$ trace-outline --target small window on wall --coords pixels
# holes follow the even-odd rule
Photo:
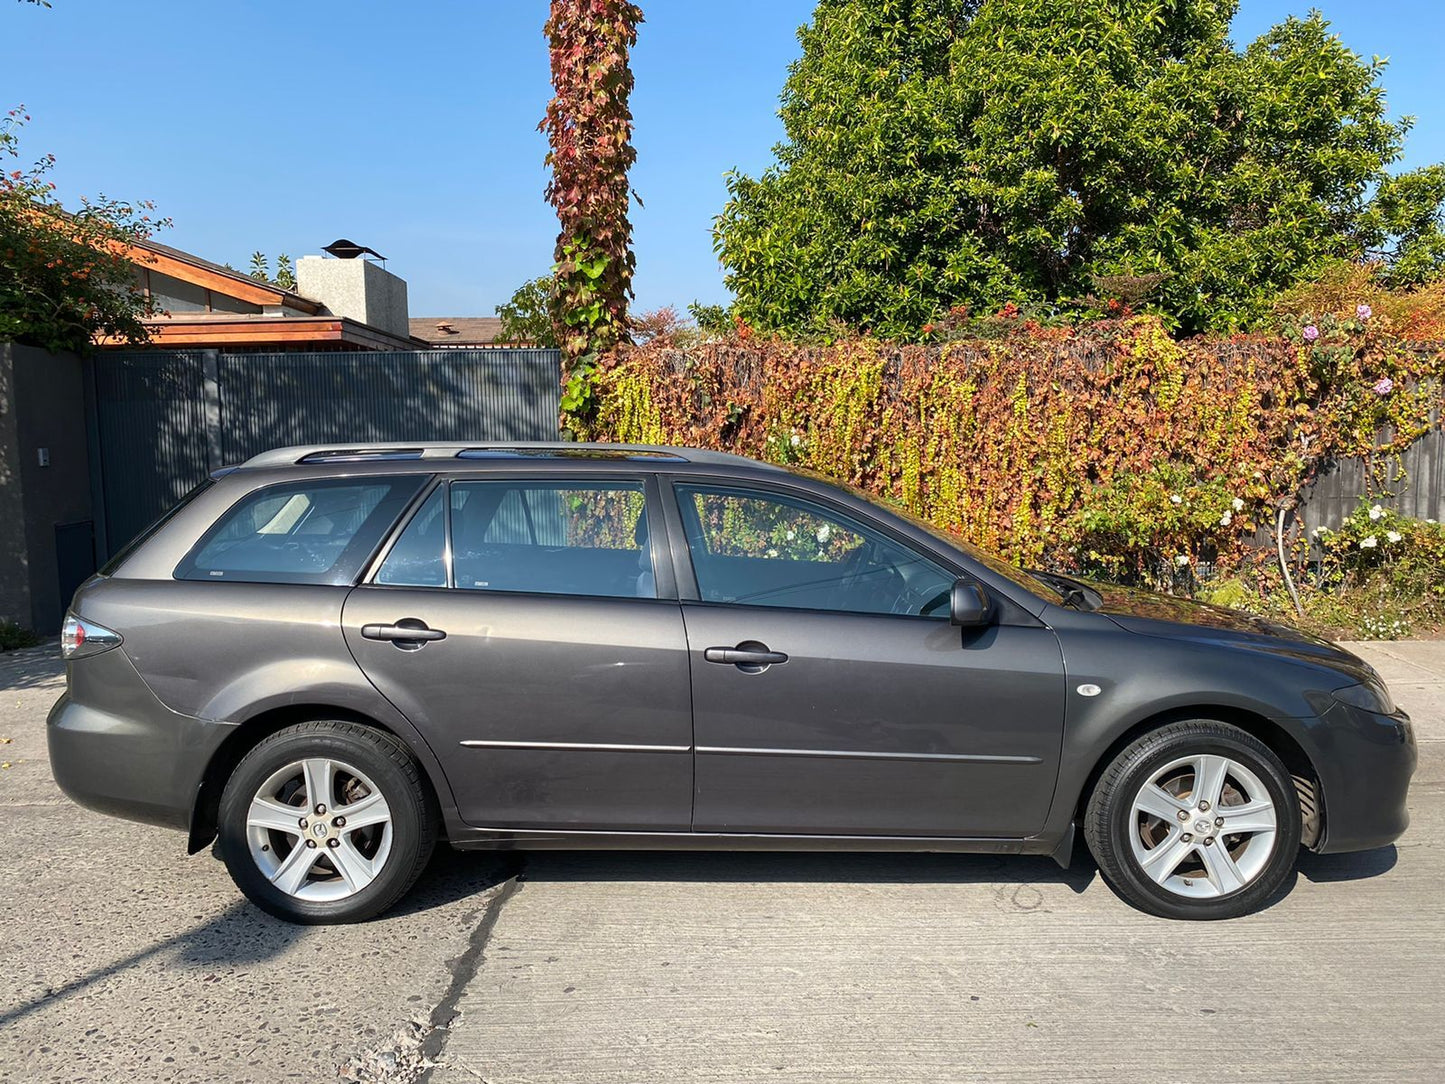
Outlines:
[[[656,597],[645,496],[641,484],[572,482],[462,481],[451,483],[451,522],[455,587],[463,589],[611,597]]]
[[[701,599],[712,602],[858,613],[948,618],[952,574],[929,559],[879,532],[805,500],[767,493],[708,487],[678,486],[677,492]]]
[[[249,494],[227,511],[176,571],[178,579],[272,583],[349,584],[426,479],[410,477],[314,480],[266,487]]]

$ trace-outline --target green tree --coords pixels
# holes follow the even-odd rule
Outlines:
[[[523,283],[513,294],[508,302],[496,308],[495,313],[501,320],[500,340],[509,342],[534,343],[541,347],[554,348],[558,346],[552,312],[553,277],[549,275],[531,279]]]
[[[715,242],[743,320],[765,328],[816,333],[838,322],[905,338],[955,304],[986,310],[1007,302],[1064,305],[1145,283],[1147,303],[1185,331],[1242,327],[1263,316],[1276,292],[1308,277],[1328,260],[1385,254],[1409,282],[1438,272],[1445,247],[1440,228],[1440,178],[1429,169],[1391,178],[1410,121],[1390,122],[1380,81],[1384,62],[1362,60],[1331,34],[1322,16],[1288,20],[1239,52],[1228,37],[1232,0],[820,0],[782,94],[785,134],[776,165],[758,178],[730,175],[730,199],[715,226]]]
[[[55,185],[47,179],[55,158],[49,154],[29,168],[0,169],[0,338],[54,350],[88,351],[98,336],[136,345],[150,339],[143,319],[154,311],[150,300],[139,287],[129,247],[168,222],[151,218],[152,204],[97,198],[68,213],[54,197]],[[19,159],[19,131],[28,118],[21,106],[0,119],[0,164]]]
[[[276,272],[274,284],[284,290],[294,291],[297,285],[292,257],[285,253],[279,253],[276,262]]]
[[[277,287],[283,290],[294,291],[297,285],[292,257],[285,253],[279,254],[276,260],[276,268],[274,278],[271,273],[269,258],[262,252],[258,250],[251,255],[248,277],[265,284]]]

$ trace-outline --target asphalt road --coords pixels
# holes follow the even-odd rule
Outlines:
[[[180,835],[93,815],[70,805],[53,786],[44,754],[43,719],[62,682],[50,649],[0,658],[0,790],[0,1081],[327,1081],[540,1082],[1098,1080],[1436,1080],[1445,1057],[1445,846],[1445,642],[1362,646],[1416,719],[1423,759],[1412,790],[1412,827],[1397,847],[1355,856],[1304,856],[1294,890],[1261,914],[1223,924],[1179,924],[1138,915],[1113,897],[1083,853],[1067,873],[1041,859],[954,856],[717,855],[535,853],[521,858],[443,853],[400,910],[363,927],[297,928],[270,919],[241,902],[218,861],[185,857]]]

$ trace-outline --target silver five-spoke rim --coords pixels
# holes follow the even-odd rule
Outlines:
[[[247,838],[251,857],[263,874],[278,890],[300,900],[323,902],[341,900],[360,892],[375,879],[386,863],[393,837],[391,811],[379,788],[362,772],[340,760],[317,757],[294,762],[273,773],[256,791],[247,814]]]
[[[1207,754],[1178,758],[1154,773],[1135,796],[1130,821],[1130,839],[1134,856],[1146,876],[1176,895],[1193,898],[1213,898],[1237,892],[1253,882],[1264,870],[1276,845],[1277,821],[1275,804],[1260,777],[1240,762],[1224,756]]]

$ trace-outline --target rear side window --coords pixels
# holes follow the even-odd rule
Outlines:
[[[426,479],[414,476],[312,480],[266,487],[246,496],[223,515],[175,572],[181,579],[272,583],[349,584]]]
[[[376,583],[391,586],[442,587],[447,586],[446,547],[445,486],[440,486],[423,502],[391,549],[375,578]]]
[[[534,482],[452,482],[450,502],[454,585],[460,589],[642,598],[656,598],[645,494],[640,483]]]

